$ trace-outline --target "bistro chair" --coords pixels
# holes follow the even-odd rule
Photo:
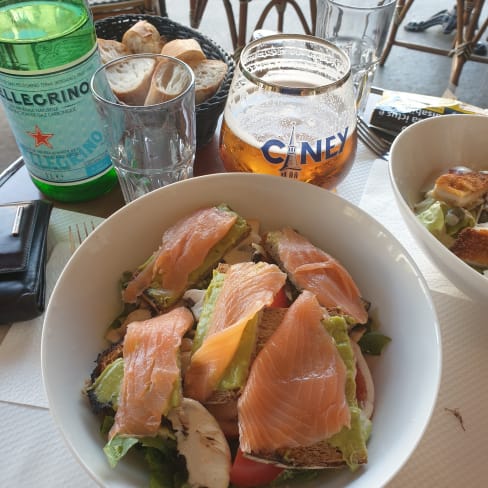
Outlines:
[[[315,32],[316,7],[316,0],[310,0],[310,8],[311,22],[309,24],[303,11],[299,4],[294,0],[269,0],[262,11],[258,20],[253,30],[261,29],[267,17],[275,9],[278,16],[277,23],[277,30],[282,33],[286,9],[289,6],[294,10],[306,34],[311,34]],[[247,42],[248,7],[252,0],[239,0],[239,13],[236,21],[232,0],[223,0],[234,50],[239,51]],[[208,0],[190,0],[190,23],[193,28],[198,29],[207,5]]]
[[[165,0],[88,0],[88,4],[93,15],[94,20],[96,20],[115,15],[138,13],[154,15],[167,16]]]
[[[451,69],[445,96],[454,97],[464,65],[468,61],[488,63],[488,58],[474,53],[474,49],[482,37],[488,26],[488,18],[482,19],[481,16],[485,0],[456,0],[456,33],[452,48],[448,50],[432,47],[425,45],[406,42],[396,39],[398,29],[412,5],[414,0],[397,0],[395,16],[390,32],[389,37],[380,61],[380,65],[385,64],[392,47],[396,46],[444,56],[452,57]]]

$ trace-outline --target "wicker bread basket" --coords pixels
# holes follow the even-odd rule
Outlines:
[[[97,37],[105,39],[111,39],[121,41],[123,34],[133,25],[140,20],[145,20],[153,24],[164,37],[169,40],[183,38],[194,38],[199,42],[208,59],[222,59],[229,67],[225,78],[216,94],[196,107],[196,130],[197,148],[207,144],[212,138],[216,129],[219,117],[223,111],[234,71],[234,59],[218,45],[210,39],[194,29],[180,24],[165,17],[142,14],[127,14],[104,18],[95,22]]]

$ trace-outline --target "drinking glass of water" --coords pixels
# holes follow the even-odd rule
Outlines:
[[[350,56],[351,68],[356,95],[357,106],[359,114],[363,111],[372,83],[375,70],[377,66],[386,41],[395,10],[396,0],[317,0],[317,12],[316,35],[329,41],[341,48]]]
[[[106,64],[96,71],[91,80],[91,88],[96,104],[97,109],[101,116],[104,134],[107,140],[109,153],[118,177],[126,204],[151,191],[192,176],[196,144],[196,131],[194,89],[194,74],[189,66],[177,59],[160,55],[143,55],[124,56]]]

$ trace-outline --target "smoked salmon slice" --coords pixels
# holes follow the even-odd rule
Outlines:
[[[223,281],[218,292],[217,298],[208,305],[211,311],[204,311],[203,315],[208,314],[203,340],[192,356],[189,367],[185,375],[184,384],[185,396],[204,402],[216,389],[220,381],[234,357],[240,344],[247,325],[263,308],[270,305],[273,301],[275,296],[283,286],[286,280],[286,275],[276,265],[263,262],[256,263],[245,262],[232,265],[226,267],[225,275],[220,275],[219,279]],[[199,330],[203,323],[201,317],[196,333],[201,334]]]
[[[349,273],[338,261],[328,254],[315,246],[302,235],[290,228],[286,227],[279,231],[269,232],[265,238],[265,248],[273,258],[287,273],[293,284],[300,290],[308,290],[314,293],[321,305],[331,310],[338,309],[341,313],[349,316],[357,323],[366,323],[368,319],[368,314],[363,302],[360,291]]]
[[[331,336],[321,321],[328,315],[311,292],[304,291],[287,310],[282,322],[258,354],[252,365],[247,382],[238,401],[238,413],[241,450],[246,453],[268,452],[283,448],[305,447],[327,439],[349,425],[351,418],[345,391],[347,369]]]
[[[140,322],[134,322],[128,325],[123,347],[124,372],[119,399],[119,403],[114,422],[109,434],[109,440],[117,434],[122,434],[134,436],[152,436],[156,435],[161,424],[161,419],[171,407],[171,400],[175,386],[180,389],[181,376],[178,358],[182,337],[193,325],[193,316],[187,308],[179,307],[165,314]]]
[[[129,281],[123,293],[123,300],[127,303],[134,303],[137,299],[152,283],[157,282],[157,287],[161,289],[169,296],[178,298],[186,289],[190,275],[202,265],[213,247],[217,245],[231,230],[240,216],[224,206],[200,209],[180,220],[163,233],[161,246],[150,258],[142,270]],[[210,262],[211,267],[216,263]]]

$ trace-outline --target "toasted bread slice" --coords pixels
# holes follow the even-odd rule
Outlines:
[[[117,342],[119,343],[112,344],[99,354],[96,360],[96,366],[92,372],[91,377],[92,381],[95,381],[98,376],[105,370],[105,368],[115,361],[118,358],[122,357],[123,353],[123,341]]]
[[[161,54],[177,58],[186,63],[191,64],[197,63],[207,58],[206,57],[198,41],[192,38],[186,39],[175,39],[168,42],[161,48]]]
[[[223,392],[215,392],[213,396],[204,405],[217,421],[225,435],[230,438],[237,438],[239,434],[238,425],[237,401],[239,395],[239,391],[235,390]]]
[[[86,386],[85,392],[91,408],[93,412],[97,414],[103,412],[113,414],[113,405],[109,398],[100,398],[96,389],[96,380],[107,368],[116,363],[114,362],[123,356],[123,341],[118,342],[120,343],[113,344],[99,354],[96,360],[96,365],[91,374],[90,380]]]
[[[208,59],[192,65],[195,76],[195,101],[196,105],[200,104],[214,95],[218,90],[227,72],[227,65],[224,61],[218,60]]]
[[[140,20],[127,30],[122,37],[122,43],[126,45],[132,52],[137,54],[150,53],[159,54],[163,46],[164,42],[159,32],[155,26],[149,22],[144,20]]]
[[[167,59],[159,62],[154,71],[148,92],[143,105],[151,105],[171,100],[185,91],[190,85],[191,77],[191,73],[185,69],[184,65],[171,63]]]
[[[245,219],[234,212],[225,204],[220,204],[217,208],[237,217],[234,223],[221,240],[208,250],[208,254],[200,265],[190,273],[184,290],[170,290],[162,288],[156,277],[152,282],[147,281],[145,276],[160,276],[162,272],[155,263],[159,255],[160,249],[156,250],[151,257],[149,257],[144,265],[136,270],[123,292],[123,300],[129,303],[136,303],[140,296],[144,296],[155,310],[161,312],[173,305],[180,299],[185,291],[192,288],[198,288],[202,289],[206,287],[212,276],[213,269],[221,260],[224,255],[231,249],[236,246],[249,235],[251,228]],[[182,232],[181,243],[186,237]],[[131,286],[131,282],[133,286],[128,292],[127,287]],[[157,270],[153,275],[154,265]]]
[[[314,469],[335,468],[345,466],[346,463],[340,450],[332,446],[326,440],[317,443],[311,446],[279,449],[275,451],[269,451],[246,453],[245,456],[253,459],[280,467],[298,469]],[[367,457],[356,460],[358,464],[367,464]]]
[[[265,308],[261,313],[257,334],[255,348],[251,361],[255,358],[264,345],[278,327],[283,319],[287,309],[281,308]],[[236,401],[239,396],[239,390],[219,390],[214,392],[210,398],[205,402],[208,404],[222,405],[227,403]],[[222,272],[225,272],[226,264],[220,264],[218,269]]]
[[[256,343],[254,353],[254,358],[259,353],[266,343],[276,330],[283,320],[287,310],[286,308],[265,308],[262,313],[257,331]]]
[[[488,268],[488,228],[472,228],[468,227],[461,231],[453,245],[450,249],[455,254],[461,259],[470,265],[482,268]]]
[[[267,232],[263,239],[263,247],[269,258],[279,266],[287,275],[289,281],[298,293],[306,289],[313,292],[317,297],[322,306],[326,308],[330,315],[339,315],[344,316],[351,327],[356,323],[367,323],[369,303],[360,296],[360,292],[348,270],[337,260],[312,244],[304,238],[300,237],[299,233],[291,229],[283,228],[283,230]],[[336,271],[331,276],[330,282],[334,281],[334,286],[330,286],[327,280],[314,279],[300,280],[299,272],[306,270],[322,268]],[[281,242],[285,242],[285,250],[287,239],[294,240],[301,239],[300,244],[294,244],[293,252],[280,252]],[[299,258],[292,263],[287,257],[292,255]]]
[[[205,403],[205,407],[212,413],[227,436],[231,438],[235,438],[239,436],[238,426],[237,401],[241,393],[239,389],[233,390],[217,390],[212,395]],[[251,363],[267,341],[280,324],[287,309],[272,308],[262,310],[257,333],[255,348],[251,359]],[[219,264],[219,271],[225,272],[227,264]]]
[[[343,467],[347,464],[341,451],[337,448],[329,444],[326,439],[313,445],[300,447],[279,449],[275,451],[265,451],[245,453],[245,456],[261,462],[275,465],[283,468],[302,469],[319,469]],[[239,434],[238,427],[238,420],[237,403],[240,393],[238,389],[228,391],[216,391],[205,404],[206,408],[212,413],[227,436],[236,438]],[[254,358],[271,337],[281,323],[287,310],[283,308],[265,308],[262,313],[257,331],[257,336],[254,354]],[[352,461],[357,464],[364,464],[368,463],[367,451],[358,451],[354,453],[356,458]]]
[[[104,65],[110,61],[111,61],[120,57],[132,54],[132,53],[126,45],[118,41],[114,40],[109,40],[97,38],[97,42],[99,49],[101,60]]]
[[[488,191],[488,174],[473,171],[468,173],[446,173],[437,178],[432,194],[434,198],[445,202],[450,205],[466,208],[471,208],[480,203],[481,199]]]
[[[109,66],[107,70],[107,78],[114,93],[119,100],[129,105],[143,105],[150,86],[153,73],[156,66],[156,60],[145,58],[136,58],[126,60],[113,66]]]

